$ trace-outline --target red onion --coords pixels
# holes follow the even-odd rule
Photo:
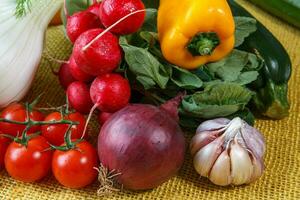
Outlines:
[[[98,152],[101,163],[110,171],[121,174],[115,177],[118,183],[123,185],[126,189],[139,190],[151,189],[161,184],[169,179],[177,173],[183,163],[185,150],[185,141],[182,130],[178,124],[178,117],[177,106],[183,97],[179,96],[160,107],[156,107],[151,105],[137,104],[129,105],[116,113],[106,122],[100,132],[98,139]]]

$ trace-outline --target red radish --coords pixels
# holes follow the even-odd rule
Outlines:
[[[88,11],[98,16],[99,16],[101,3],[100,1],[99,3],[97,2],[93,3],[87,10]]]
[[[90,97],[89,88],[86,83],[78,81],[76,81],[69,85],[67,92],[68,101],[69,101],[71,107],[75,109],[77,111],[83,114],[87,114],[93,106],[93,105],[92,101]]]
[[[74,45],[73,51],[73,55],[76,62],[81,69],[85,72],[91,75],[96,76],[103,74],[109,73],[116,69],[121,61],[122,53],[121,48],[119,44],[118,38],[109,32],[107,32],[100,38],[96,40],[86,48],[86,44],[87,45],[100,34],[105,30],[101,29],[93,29],[88,31],[87,31],[80,36],[76,41]]]
[[[100,112],[98,115],[98,121],[100,125],[103,125],[113,114],[114,113]]]
[[[66,32],[68,36],[72,43],[76,43],[75,42],[80,35],[86,31],[94,28],[98,28],[102,27],[102,24],[98,16],[90,12],[86,11],[80,11],[82,12],[78,12],[73,15],[68,17],[67,19]]]
[[[63,63],[60,68],[58,74],[59,81],[61,85],[64,89],[68,89],[67,88],[72,82],[76,81],[74,77],[72,75],[70,71],[70,69],[69,64],[65,63]]]
[[[100,17],[101,21],[105,27],[108,27],[112,25],[125,16],[135,11],[142,10],[146,9],[142,1],[140,0],[103,0],[101,5],[100,8]],[[111,32],[120,35],[124,35],[131,34],[136,32],[140,29],[144,22],[145,16],[145,11],[136,14],[133,16],[128,17],[128,18],[121,22],[112,29]]]
[[[122,184],[125,188],[135,190],[142,190],[154,188],[166,181],[176,174],[182,165],[184,160],[185,148],[185,141],[182,130],[178,124],[178,119],[177,108],[182,97],[178,97],[158,108],[151,105],[136,104],[130,105],[117,112],[105,123],[100,132],[98,138],[98,154],[103,166],[109,170],[113,170],[118,174],[115,178],[119,184]]]
[[[94,76],[88,74],[81,70],[80,68],[75,61],[74,57],[72,55],[69,61],[69,68],[72,75],[76,80],[84,82],[91,82],[94,78]]]
[[[121,109],[126,106],[129,102],[131,94],[131,91],[130,86],[128,80],[122,77],[121,75],[117,74],[106,74],[96,78],[93,82],[91,86],[90,91],[91,98],[94,104],[103,112],[115,112]]]

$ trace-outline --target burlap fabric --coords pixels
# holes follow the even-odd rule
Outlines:
[[[188,153],[183,167],[178,175],[161,186],[153,190],[144,192],[133,192],[125,191],[106,198],[101,198],[96,195],[98,183],[81,190],[73,190],[67,189],[58,184],[52,176],[50,175],[39,183],[31,184],[26,184],[16,181],[9,177],[5,171],[0,172],[0,200],[23,199],[37,199],[41,200],[56,199],[74,200],[81,199],[207,199],[211,200],[234,199],[240,200],[253,199],[300,199],[300,112],[300,92],[299,88],[300,82],[300,31],[273,17],[247,2],[240,0],[239,2],[248,9],[272,31],[280,40],[287,49],[293,61],[293,74],[290,85],[289,97],[292,103],[290,116],[282,121],[261,120],[257,121],[256,127],[263,132],[267,142],[267,154],[265,160],[266,169],[262,178],[255,183],[248,186],[236,187],[218,187],[213,185],[206,178],[200,178],[194,170],[191,159]],[[57,78],[51,73],[50,66],[58,68],[57,64],[50,63],[44,57],[31,90],[26,99],[30,100],[44,92],[42,99],[42,104],[60,105],[64,103],[64,93],[59,84]],[[52,56],[59,59],[67,59],[71,50],[71,46],[65,39],[62,27],[54,27],[48,29],[46,45],[48,53]],[[93,128],[94,141],[98,132],[95,124]],[[188,140],[192,136],[187,136]]]

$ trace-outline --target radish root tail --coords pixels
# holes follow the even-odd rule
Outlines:
[[[98,181],[100,182],[100,186],[98,190],[97,191],[98,196],[107,196],[116,192],[118,192],[122,191],[123,188],[122,187],[115,183],[114,178],[120,175],[122,173],[115,173],[115,170],[109,171],[105,166],[104,168],[103,164],[100,164],[99,168],[95,168],[98,172]]]
[[[96,109],[98,105],[99,104],[95,104],[91,109],[85,124],[84,130],[82,134],[81,139],[83,139],[84,138],[87,131],[88,125],[91,119],[93,113]]]

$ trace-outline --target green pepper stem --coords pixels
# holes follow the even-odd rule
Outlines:
[[[202,56],[211,55],[215,49],[220,43],[220,40],[218,36],[215,32],[209,32],[205,33],[200,33],[194,36],[190,41],[187,47],[188,51],[194,56]]]

